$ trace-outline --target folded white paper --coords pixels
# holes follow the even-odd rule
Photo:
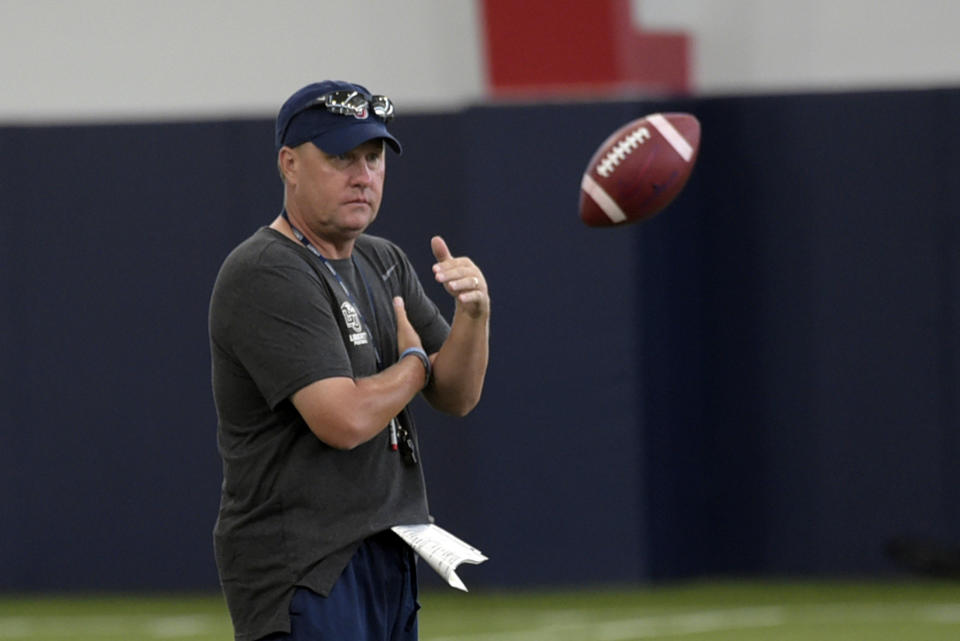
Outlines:
[[[465,585],[455,572],[456,568],[463,563],[480,564],[488,559],[477,549],[452,534],[433,524],[398,525],[390,528],[416,551],[431,567],[453,587],[467,592]]]

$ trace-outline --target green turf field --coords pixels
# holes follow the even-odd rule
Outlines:
[[[960,639],[960,582],[848,583],[693,583],[635,589],[599,589],[558,592],[428,592],[422,596],[421,639],[425,641],[623,641],[658,639],[684,639],[692,641],[813,641],[931,641]],[[225,608],[220,596],[43,598],[6,597],[0,597],[0,641],[21,641],[143,641],[159,639],[190,641],[229,641],[232,637]]]

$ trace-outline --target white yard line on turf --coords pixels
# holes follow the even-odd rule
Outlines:
[[[570,620],[542,625],[536,628],[509,632],[473,634],[444,637],[424,637],[426,641],[621,641],[636,639],[686,635],[713,631],[778,626],[782,624],[781,607],[764,607],[706,611],[667,615],[648,616],[604,621],[585,616],[576,622]]]
[[[585,612],[576,622],[569,611],[559,613],[564,619],[519,630],[497,633],[462,634],[442,637],[423,636],[424,641],[630,641],[639,639],[679,637],[690,635],[734,630],[779,627],[790,624],[833,624],[838,622],[873,623],[913,621],[951,625],[960,625],[960,603],[929,604],[921,603],[839,603],[719,609],[611,620],[598,620]]]
[[[209,615],[155,616],[120,615],[116,616],[100,615],[46,615],[33,617],[27,616],[0,617],[0,641],[27,640],[37,637],[69,638],[73,635],[115,637],[119,638],[124,635],[136,634],[138,639],[172,639],[199,636],[220,628],[220,621]]]

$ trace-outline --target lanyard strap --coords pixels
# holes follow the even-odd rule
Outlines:
[[[322,255],[319,251],[291,221],[285,208],[280,213],[290,227],[295,237],[312,253],[317,256],[336,280],[357,312],[365,330],[370,337],[375,356],[378,371],[383,371],[383,364],[377,342],[376,336],[372,331],[357,301],[342,278],[327,258]],[[359,275],[365,289],[370,310],[373,317],[374,325],[377,325],[376,310],[370,288],[364,275],[353,255],[351,257],[355,270]]]

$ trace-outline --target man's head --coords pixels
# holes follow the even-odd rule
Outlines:
[[[276,120],[275,137],[275,150],[279,151],[284,145],[292,148],[309,141],[328,154],[337,155],[355,148],[371,139],[383,139],[399,155],[402,151],[400,143],[387,130],[387,123],[393,116],[393,105],[387,97],[373,95],[363,86],[342,81],[325,81],[305,86],[289,97],[281,107]]]
[[[375,219],[381,202],[385,169],[385,148],[387,144],[400,154],[400,143],[387,131],[386,124],[393,116],[393,105],[384,96],[372,96],[363,86],[342,82],[327,81],[310,85],[293,94],[280,109],[276,125],[277,167],[285,184],[284,204],[291,221],[316,242],[329,242],[344,248]]]

